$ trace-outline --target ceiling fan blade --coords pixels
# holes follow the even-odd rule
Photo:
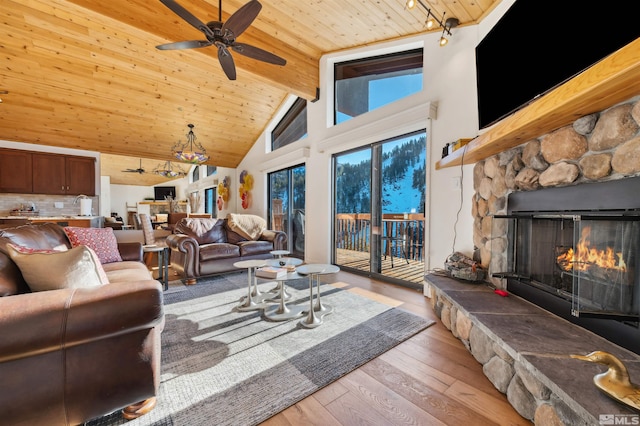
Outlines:
[[[247,44],[241,43],[235,43],[230,46],[232,50],[245,56],[262,61],[273,64],[285,66],[286,60],[276,55],[262,49]]]
[[[187,10],[179,4],[173,0],[160,0],[161,2],[184,20],[195,28],[199,30],[205,34],[209,38],[213,39],[214,35],[210,28]]]
[[[231,15],[227,21],[222,26],[223,34],[225,30],[231,31],[236,38],[247,29],[255,19],[259,13],[262,7],[258,0],[251,0]]]
[[[206,40],[192,40],[188,41],[184,41],[164,44],[156,46],[157,49],[162,50],[177,50],[186,49],[207,47],[213,44],[213,43]]]
[[[228,49],[222,44],[218,44],[218,58],[223,70],[227,76],[229,80],[236,80],[236,70],[235,66],[234,61]]]

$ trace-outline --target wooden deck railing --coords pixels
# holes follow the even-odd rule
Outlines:
[[[392,254],[397,257],[406,257],[402,250],[406,253],[407,260],[422,260],[424,244],[424,214],[384,214],[382,220],[381,241],[383,254]],[[371,218],[370,214],[357,213],[349,214],[336,214],[336,240],[337,248],[357,251],[370,252]]]

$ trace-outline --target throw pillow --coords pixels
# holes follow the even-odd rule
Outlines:
[[[105,272],[95,252],[86,246],[79,246],[65,251],[47,250],[35,250],[11,244],[7,244],[9,254],[20,270],[28,286],[33,292],[68,288],[76,288],[100,286],[109,282]]]
[[[260,216],[245,214],[237,214],[229,213],[227,216],[228,227],[234,232],[248,239],[254,241],[258,239],[266,228],[266,220]]]
[[[122,261],[118,248],[116,237],[111,227],[101,228],[65,227],[64,230],[73,248],[82,245],[86,245],[95,251],[102,264]]]

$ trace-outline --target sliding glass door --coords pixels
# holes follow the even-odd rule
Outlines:
[[[423,281],[424,269],[424,240],[426,177],[426,133],[422,131],[374,144],[357,150],[335,155],[333,163],[334,179],[334,263],[345,269],[373,276],[379,275],[406,285],[420,287]]]
[[[288,237],[288,249],[292,256],[304,259],[305,247],[305,165],[299,165],[268,174],[269,224],[269,228],[286,232]]]

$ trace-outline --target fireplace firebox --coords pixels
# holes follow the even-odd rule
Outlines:
[[[621,346],[640,354],[640,178],[629,178],[603,182],[514,193],[509,195],[507,215],[494,215],[492,237],[499,249],[492,248],[492,277],[507,279],[507,289],[555,314],[592,331]],[[501,259],[497,269],[493,259]]]

